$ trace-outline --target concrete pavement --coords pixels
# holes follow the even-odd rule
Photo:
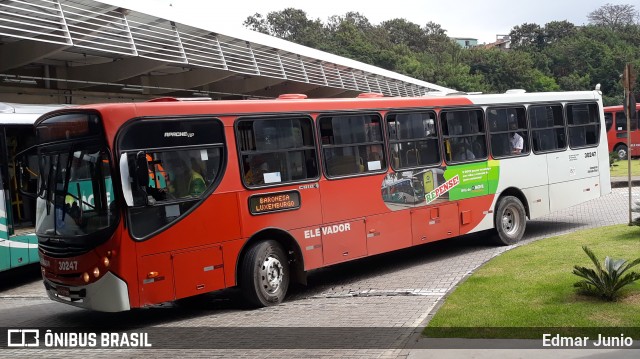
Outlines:
[[[45,298],[40,281],[36,280],[0,291],[0,322],[21,327],[76,327],[119,324],[138,329],[167,328],[198,328],[214,331],[229,327],[264,328],[265,332],[255,338],[266,342],[262,349],[220,350],[198,349],[174,350],[169,349],[131,350],[3,350],[4,356],[52,356],[83,355],[93,357],[173,357],[177,355],[211,357],[307,357],[326,358],[343,357],[414,358],[427,357],[440,352],[434,350],[404,349],[426,323],[445,294],[482,264],[512,247],[497,247],[486,244],[481,234],[431,244],[325,268],[311,273],[308,287],[292,289],[291,294],[281,306],[249,311],[237,306],[233,292],[216,293],[199,302],[155,307],[145,310],[114,314],[94,313],[52,302]],[[627,222],[626,205],[628,201],[626,188],[617,188],[609,195],[529,222],[523,245],[539,239],[583,229]],[[399,328],[398,335],[399,342],[390,349],[345,349],[352,347],[347,339],[334,343],[336,348],[315,350],[269,348],[269,328],[317,328],[316,335],[321,336],[335,328],[380,328],[380,332],[388,328]],[[437,357],[485,357],[485,350],[462,351],[448,350]],[[502,351],[490,355],[527,355],[528,350]],[[197,338],[184,338],[185,343],[198,346]],[[597,351],[587,350],[583,355],[597,355]],[[569,355],[569,351],[563,349],[558,356]]]

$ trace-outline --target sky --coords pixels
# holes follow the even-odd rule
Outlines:
[[[477,38],[481,44],[495,41],[498,34],[508,34],[513,27],[525,23],[536,23],[542,26],[548,22],[566,20],[578,25],[587,24],[587,14],[607,3],[616,4],[632,4],[639,10],[638,0],[545,0],[525,1],[503,0],[443,0],[439,1],[425,0],[396,0],[386,1],[364,0],[320,0],[316,1],[272,0],[243,0],[239,2],[211,0],[106,0],[104,2],[112,3],[142,11],[146,8],[187,17],[199,21],[207,21],[226,28],[244,27],[242,24],[247,17],[257,13],[264,15],[272,11],[278,11],[291,7],[304,10],[311,19],[319,19],[325,23],[331,15],[342,15],[350,11],[356,11],[367,17],[373,25],[395,18],[403,18],[422,26],[431,21],[441,25],[450,37],[462,37]]]

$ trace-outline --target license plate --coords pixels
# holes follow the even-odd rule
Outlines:
[[[56,291],[59,296],[70,297],[70,288],[66,287],[58,286],[56,289]]]

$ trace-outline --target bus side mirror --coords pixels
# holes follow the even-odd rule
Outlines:
[[[39,176],[37,149],[36,147],[31,147],[17,154],[14,159],[16,171],[16,178],[19,192],[23,195],[30,198],[36,198],[38,194],[37,184]]]
[[[145,154],[141,151],[136,154],[126,153],[121,154],[119,163],[122,189],[125,201],[128,207],[148,206],[148,198],[146,192],[146,186],[148,183],[148,174],[147,163]],[[132,172],[135,177],[130,176]],[[144,176],[141,175],[144,169]]]

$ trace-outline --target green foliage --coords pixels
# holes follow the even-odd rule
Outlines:
[[[256,14],[247,18],[244,25],[250,29],[366,63],[461,91],[493,93],[503,92],[508,89],[521,88],[528,91],[591,90],[600,83],[605,106],[621,104],[622,90],[620,79],[625,63],[631,62],[640,70],[640,24],[628,21],[628,14],[637,14],[634,6],[615,6],[608,4],[589,14],[594,16],[590,25],[577,27],[568,21],[551,21],[543,26],[533,23],[516,24],[511,31],[511,49],[482,48],[464,49],[447,36],[447,31],[438,24],[430,22],[422,26],[403,19],[392,19],[373,25],[364,15],[354,12],[332,16],[324,22],[318,19],[310,19],[304,11],[291,8],[269,13],[265,16]],[[636,87],[640,88],[639,75]]]
[[[587,246],[582,246],[583,249],[595,266],[595,269],[575,265],[572,273],[584,279],[573,284],[581,293],[602,298],[609,301],[615,300],[619,295],[622,288],[640,279],[640,273],[634,272],[624,273],[640,263],[640,257],[629,263],[623,259],[613,259],[607,256],[602,267],[596,256]]]
[[[613,151],[609,153],[609,160],[610,168],[617,165],[614,164],[619,160],[618,154],[615,152]]]

